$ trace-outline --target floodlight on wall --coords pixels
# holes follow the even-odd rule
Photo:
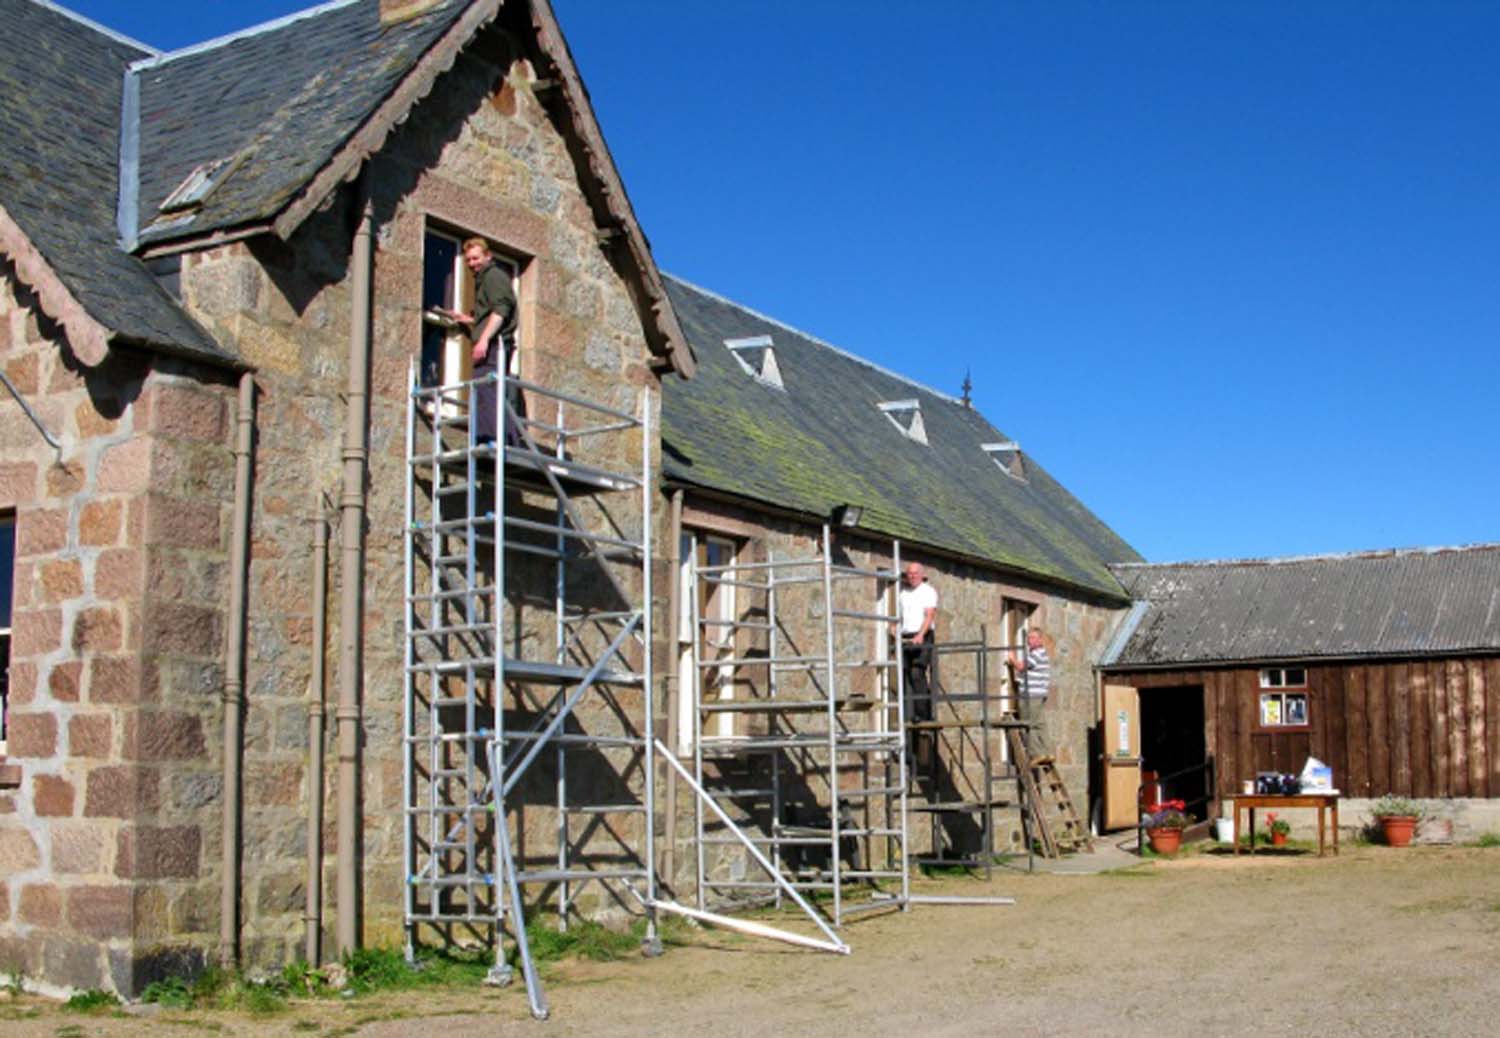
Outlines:
[[[857,527],[863,515],[863,506],[845,503],[834,508],[831,514],[831,524],[837,527],[848,528]]]

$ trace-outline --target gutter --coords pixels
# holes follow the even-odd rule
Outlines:
[[[663,742],[676,750],[683,695],[677,665],[680,649],[681,530],[685,491],[680,486],[670,491],[670,511],[668,557],[668,609],[667,640],[670,656],[664,683],[666,690],[666,736]],[[669,766],[666,770],[665,803],[665,847],[662,872],[670,888],[675,889],[675,876],[677,844],[677,771]]]
[[[1132,600],[1125,594],[1114,595],[1098,587],[1076,583],[1060,577],[1040,574],[996,561],[865,527],[847,528],[849,534],[877,540],[883,539],[900,540],[903,546],[911,546],[927,554],[978,567],[997,574],[1018,577],[1033,583],[1086,596],[1094,603],[1119,608],[1130,606]],[[819,526],[828,521],[828,517],[766,502],[673,477],[663,476],[662,483],[664,489],[686,488],[704,499],[718,501],[767,515],[780,517]]]

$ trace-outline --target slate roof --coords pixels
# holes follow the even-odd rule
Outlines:
[[[694,380],[664,382],[662,429],[664,478],[819,517],[846,503],[864,506],[862,528],[1125,600],[1108,563],[1139,561],[1139,555],[1023,451],[1024,482],[1005,473],[980,446],[1009,439],[973,409],[711,293],[668,276],[668,295],[700,363]],[[723,342],[770,334],[784,390],[748,375]],[[877,406],[880,402],[918,399],[929,443],[910,441]]]
[[[1233,662],[1403,656],[1428,656],[1500,651],[1500,543],[1465,547],[1386,551],[1330,556],[1172,564],[1117,565],[1112,569],[1134,599],[1146,603],[1133,628],[1123,633],[1118,649],[1106,655],[1103,665],[1116,669]]]
[[[151,52],[56,9],[28,0],[0,0],[0,149],[0,203],[89,316],[124,341],[161,348],[200,359],[225,361],[230,355],[187,315],[138,260],[121,249],[116,226],[116,196],[122,85],[126,66]]]
[[[371,115],[431,45],[465,12],[470,0],[447,0],[401,21],[382,25],[379,2],[340,0],[251,31],[138,63],[133,71],[140,88],[139,222],[142,242],[265,222],[273,218]],[[157,213],[161,204],[200,164],[222,162],[214,187],[188,223]]]

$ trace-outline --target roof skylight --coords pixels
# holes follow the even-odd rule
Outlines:
[[[876,405],[906,437],[924,445],[928,444],[919,399],[910,399],[897,401],[881,402]]]
[[[980,444],[982,448],[1006,474],[1018,480],[1025,481],[1026,474],[1019,444],[1014,441],[999,442]]]
[[[761,382],[779,389],[785,388],[776,358],[772,337],[768,335],[723,340],[725,345],[745,372]]]

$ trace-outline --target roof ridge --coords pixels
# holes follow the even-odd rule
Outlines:
[[[819,337],[697,284],[663,270],[663,276],[719,302],[733,307],[758,319],[788,331],[844,357],[941,399],[945,402],[962,405],[961,400],[839,347]]]
[[[129,66],[131,72],[160,67],[176,59],[203,53],[248,38],[279,29],[299,21],[320,16],[330,11],[366,2],[363,0],[329,0],[324,3],[288,14],[272,20],[228,33],[215,38],[172,51],[166,52],[153,51],[153,56],[137,60]]]
[[[160,50],[108,27],[96,21],[49,0],[30,0],[35,4],[67,18],[117,41],[139,49],[150,55],[161,55]]]
[[[1204,568],[1224,566],[1273,566],[1318,561],[1330,561],[1405,557],[1491,550],[1500,550],[1500,542],[1478,542],[1470,544],[1441,546],[1371,549],[1339,553],[1319,553],[1302,555],[1193,560],[1169,562],[1109,563],[1110,570],[1168,568]]]

